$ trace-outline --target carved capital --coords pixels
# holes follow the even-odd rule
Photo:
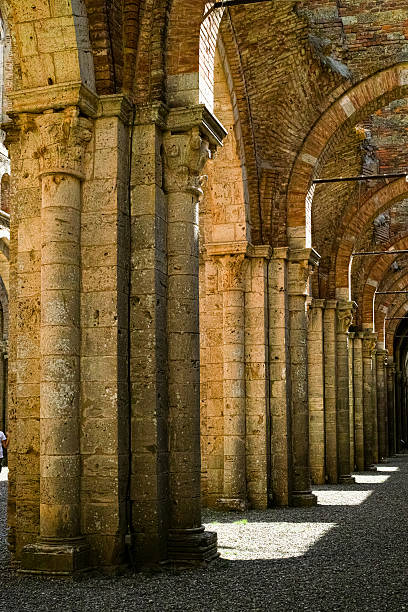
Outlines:
[[[352,323],[353,319],[353,305],[348,302],[339,302],[337,309],[337,333],[344,334],[348,332],[349,328]]]
[[[181,133],[167,133],[164,139],[164,157],[165,165],[164,176],[165,188],[168,193],[175,193],[189,192],[199,197],[203,194],[202,187],[206,177],[200,174],[210,154],[209,144],[207,140],[203,139],[198,128],[194,128],[189,131]]]
[[[222,281],[222,291],[239,290],[243,291],[245,288],[245,276],[249,259],[242,253],[240,254],[228,255],[217,258],[221,267]]]
[[[82,176],[83,172],[83,159],[86,146],[92,137],[92,121],[79,115],[79,109],[75,107],[69,107],[60,112],[48,112],[31,119],[35,126],[27,125],[26,129],[36,126],[37,147],[32,156],[39,160],[40,174],[51,172],[62,172]]]
[[[371,357],[374,352],[376,348],[377,342],[377,338],[376,334],[368,332],[364,334],[363,341],[363,351],[365,355]]]

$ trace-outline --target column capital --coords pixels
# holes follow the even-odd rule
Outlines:
[[[289,249],[289,256],[288,258],[290,262],[303,264],[305,266],[314,268],[318,266],[321,258],[319,254],[312,248],[306,248],[302,249]]]
[[[68,107],[61,111],[55,112],[51,110],[39,115],[20,115],[17,119],[21,134],[32,133],[35,141],[33,153],[33,157],[39,161],[39,175],[62,174],[67,174],[83,179],[83,160],[86,146],[92,137],[93,122],[85,117],[80,116],[80,107]]]
[[[388,357],[388,351],[384,349],[377,349],[376,352],[377,359],[377,363],[381,364],[384,366],[385,366],[387,357]]]
[[[372,332],[367,331],[363,333],[363,350],[365,354],[370,356],[375,353],[376,348],[377,338],[377,334]]]
[[[346,334],[353,320],[354,303],[347,301],[339,301],[337,305],[337,333],[341,333]]]
[[[289,256],[289,247],[275,247],[274,249],[273,247],[272,259],[280,260],[288,260]]]

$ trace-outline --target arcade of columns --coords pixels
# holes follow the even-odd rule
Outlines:
[[[408,62],[404,10],[389,0],[380,0],[371,21],[358,18],[365,9],[363,0],[354,0],[341,10],[330,0],[263,2],[219,8],[203,19],[213,3],[197,0],[112,2],[110,13],[102,2],[38,0],[35,6],[15,0],[0,5],[5,23],[3,127],[11,163],[10,240],[0,272],[5,288],[4,304],[10,303],[9,340],[8,423],[12,441],[9,448],[8,544],[20,572],[68,575],[94,566],[110,572],[129,564],[203,564],[217,558],[217,537],[201,525],[201,506],[231,510],[317,505],[312,484],[354,485],[353,470],[375,470],[375,464],[402,450],[408,435],[408,330],[404,294],[380,298],[376,290],[403,291],[408,285],[403,252],[408,248],[408,186],[401,171],[407,168],[404,119],[408,110]],[[359,188],[315,184],[315,179],[367,174],[368,163],[399,177],[364,182]],[[353,257],[354,251],[395,251],[395,255]],[[373,41],[387,51],[387,63],[380,64]],[[373,230],[381,221],[386,229],[374,245]]]

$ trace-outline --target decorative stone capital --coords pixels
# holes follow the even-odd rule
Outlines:
[[[83,159],[87,143],[91,140],[93,124],[89,119],[80,116],[78,107],[69,107],[60,112],[47,112],[35,118],[34,122],[37,132],[38,146],[33,156],[39,160],[40,175],[62,173],[83,177]]]
[[[208,110],[203,104],[187,108],[174,108],[168,112],[166,124],[167,131],[165,133],[163,142],[165,167],[164,176],[165,190],[169,193],[181,193],[189,192],[200,198],[202,194],[202,187],[206,178],[201,173],[207,160],[211,155],[211,150],[221,145],[227,132],[214,116]]]
[[[190,192],[198,197],[202,195],[202,186],[206,178],[200,174],[210,155],[209,142],[203,139],[200,134],[199,130],[197,127],[188,132],[182,133],[167,133],[164,139],[164,148],[165,168],[164,179],[166,193],[177,193]]]
[[[312,273],[318,265],[320,260],[320,255],[313,249],[290,249],[288,259],[290,264],[288,278],[288,295],[307,295],[310,277]]]
[[[325,306],[326,300],[322,299],[313,298],[311,301],[310,306],[310,308],[323,309]]]
[[[325,303],[325,309],[329,310],[332,309],[332,310],[337,309],[338,303],[338,301],[336,300],[326,300]]]
[[[376,353],[377,359],[377,364],[382,365],[380,366],[385,367],[388,354],[388,351],[387,351],[383,349],[377,349]]]
[[[369,332],[365,332],[363,338],[363,352],[366,357],[371,357],[374,352],[376,348],[377,340],[377,336],[375,333]]]
[[[245,276],[249,260],[242,252],[241,254],[227,255],[217,258],[221,266],[222,278],[222,291],[231,291],[238,290],[243,291],[245,287]]]
[[[353,319],[353,302],[344,302],[342,301],[338,303],[337,310],[337,333],[341,334],[345,334],[348,332],[349,328],[352,323]]]

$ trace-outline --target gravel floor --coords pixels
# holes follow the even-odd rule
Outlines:
[[[350,487],[333,486],[316,488],[319,504],[315,509],[276,509],[263,512],[253,511],[243,514],[230,514],[207,511],[204,516],[207,525],[218,532],[222,559],[203,570],[177,573],[140,574],[111,578],[91,576],[79,581],[62,580],[19,576],[10,567],[5,542],[5,505],[7,482],[0,482],[0,611],[110,611],[121,612],[135,610],[158,611],[285,611],[393,611],[408,610],[408,540],[406,531],[408,515],[408,455],[400,456],[381,466],[377,473],[357,474],[357,484]]]

